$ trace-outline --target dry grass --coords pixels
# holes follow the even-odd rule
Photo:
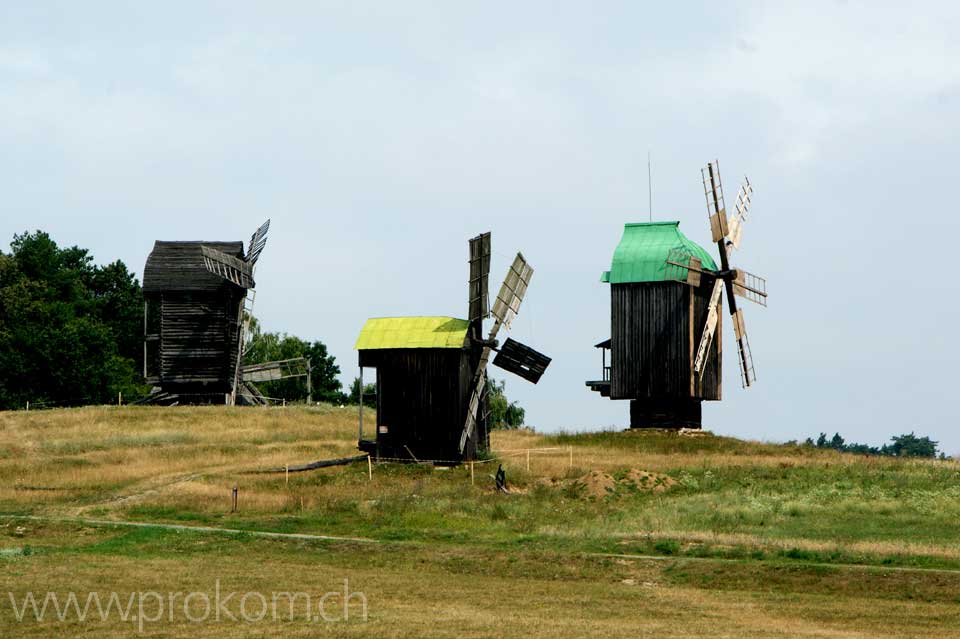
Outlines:
[[[632,433],[603,433],[586,436],[544,436],[528,431],[494,431],[491,445],[500,459],[477,466],[474,486],[467,466],[442,471],[420,466],[376,465],[371,482],[364,463],[289,476],[250,475],[246,471],[356,454],[355,411],[330,407],[270,409],[104,407],[0,414],[0,512],[171,521],[215,526],[371,537],[385,542],[374,548],[86,527],[81,525],[0,520],[0,591],[209,591],[217,577],[230,589],[326,591],[346,578],[369,597],[371,621],[326,627],[302,622],[194,625],[182,620],[149,628],[144,636],[203,636],[486,637],[490,636],[609,637],[861,637],[960,636],[960,573],[886,570],[883,565],[960,568],[955,522],[960,514],[960,466],[954,463],[873,459],[721,438]],[[0,637],[88,632],[107,637],[130,636],[132,624],[14,624],[0,592]],[[594,471],[615,479],[616,494],[577,494],[577,478]],[[511,497],[495,494],[488,476],[502,462],[517,493]],[[657,492],[629,485],[641,470],[670,480]],[[671,558],[659,561],[600,558],[592,553],[665,554]],[[240,486],[241,513],[228,512],[233,486]]]

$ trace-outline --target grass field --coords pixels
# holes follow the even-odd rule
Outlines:
[[[441,469],[423,465],[373,465],[371,481],[366,463],[287,475],[248,472],[356,454],[355,412],[334,407],[257,409],[124,407],[0,413],[0,637],[45,637],[57,633],[103,636],[278,637],[499,637],[504,636],[603,637],[960,637],[960,463],[869,458],[704,435],[624,432],[548,436],[525,431],[493,433],[494,455],[501,457],[512,494],[497,494],[490,476],[500,461],[468,467]],[[285,597],[278,618],[194,621],[182,608],[187,593],[240,592],[230,605],[236,617],[240,596],[249,592],[252,612],[279,593],[307,593],[313,606],[327,592],[343,591],[345,579],[352,594],[344,620],[341,595],[329,598],[337,620],[308,619],[306,599],[294,599],[292,620]],[[47,592],[78,595],[81,609],[89,593],[117,593],[124,606],[135,595],[134,614],[55,618],[15,617],[29,591],[40,601]],[[203,609],[199,595],[188,608],[196,618]],[[231,512],[231,490],[238,488],[239,512]]]

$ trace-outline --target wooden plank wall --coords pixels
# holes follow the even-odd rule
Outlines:
[[[468,351],[455,349],[385,349],[360,352],[360,366],[376,368],[378,389],[377,438],[381,456],[408,460],[411,451],[417,459],[457,461],[461,459],[459,444],[466,413],[473,372],[470,366]],[[475,440],[486,439],[486,429],[483,423]],[[474,456],[476,445],[474,441],[464,457],[468,459]],[[380,426],[387,426],[388,433],[380,433]]]
[[[185,393],[194,392],[228,393],[232,387],[237,355],[238,325],[237,321],[242,296],[227,289],[211,294],[169,291],[159,295],[160,317],[159,373],[160,386],[164,391]]]
[[[676,398],[691,398],[692,352],[696,350],[705,320],[710,291],[707,285],[694,289],[692,331],[690,323],[691,301],[687,285],[674,282],[611,284],[611,399]],[[719,399],[720,370],[718,354],[720,340],[715,340],[702,383],[695,379],[692,396],[704,399]]]

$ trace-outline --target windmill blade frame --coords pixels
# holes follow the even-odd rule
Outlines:
[[[712,235],[712,242],[718,242],[727,236],[729,232],[724,200],[722,183],[719,172],[719,161],[715,160],[701,170],[705,196]]]
[[[752,199],[753,189],[748,177],[744,176],[744,182],[739,188],[735,204],[735,212],[730,217],[728,224],[728,246],[733,249],[739,249],[742,235],[743,225],[748,215]]]
[[[256,263],[265,246],[266,242],[271,220],[267,219],[252,235],[249,243],[245,261],[252,265]]]
[[[469,240],[469,256],[470,274],[468,296],[468,321],[473,322],[490,317],[489,298],[489,275],[491,255],[491,233],[485,232]]]
[[[523,257],[522,253],[518,252],[506,275],[495,302],[492,311],[494,317],[505,326],[509,328],[513,320],[517,315],[533,274],[533,269]]]
[[[767,306],[766,279],[738,268],[739,269],[735,269],[736,274],[733,282],[734,293],[739,296],[765,307]]]
[[[735,335],[738,347],[738,358],[742,387],[746,388],[752,385],[756,378],[752,355],[748,340],[744,322],[742,309],[738,309],[738,311],[732,315]]]
[[[494,359],[492,363],[502,369],[512,373],[534,384],[538,382],[553,359],[531,348],[508,337]]]
[[[241,366],[241,377],[244,382],[258,382],[273,381],[295,377],[303,377],[309,375],[309,364],[307,358],[303,357],[279,360]]]
[[[252,289],[256,285],[253,276],[253,268],[250,263],[228,254],[223,251],[202,244],[201,253],[206,270],[244,289]]]
[[[665,266],[665,278],[695,287],[699,287],[704,277],[711,278],[716,278],[717,274],[712,270],[704,268],[701,259],[682,248],[676,248],[669,251]]]
[[[711,224],[720,257],[720,273],[727,275],[722,278],[726,291],[730,315],[735,317],[738,311],[733,278],[728,276],[732,273],[730,266],[725,232],[717,238],[717,231],[714,227],[715,220],[722,221],[726,227],[725,213],[722,207],[723,202],[722,185],[719,173],[719,162],[715,160],[702,170],[705,191],[708,191],[707,196],[708,209],[712,204]],[[739,362],[746,387],[751,383],[750,374],[753,369],[752,358],[749,350],[749,346],[744,344],[742,339],[738,337],[738,348]],[[742,313],[740,316],[742,328]]]
[[[701,380],[704,371],[706,362],[709,354],[709,350],[716,332],[719,316],[719,306],[723,288],[723,280],[717,279],[714,284],[708,304],[708,312],[703,331],[698,346],[696,356],[694,362],[694,372],[698,374]]]
[[[501,326],[509,328],[512,321],[516,316],[532,278],[533,269],[527,262],[522,253],[518,252],[507,272],[491,312],[495,320],[481,353],[471,388],[471,395],[464,425],[459,444],[459,449],[462,454],[467,442],[475,431],[479,406],[486,382],[486,370],[492,349],[490,345],[494,343]]]

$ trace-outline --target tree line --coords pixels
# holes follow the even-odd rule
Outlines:
[[[830,449],[855,454],[896,457],[935,458],[939,454],[940,458],[945,458],[945,454],[938,451],[938,442],[931,440],[928,436],[918,437],[913,432],[892,437],[890,443],[879,447],[856,443],[847,443],[839,433],[835,433],[832,438],[828,438],[826,434],[821,432],[815,442],[811,437],[805,440],[804,445],[821,449]]]
[[[116,402],[120,393],[126,403],[144,397],[150,389],[143,380],[143,292],[137,278],[120,259],[104,266],[97,265],[89,251],[76,246],[62,248],[44,231],[15,234],[8,253],[0,250],[0,410],[24,408],[28,402],[35,406],[74,406]],[[253,317],[243,362],[249,364],[303,357],[310,359],[313,400],[338,404],[376,404],[374,384],[366,384],[362,396],[358,378],[345,393],[339,378],[341,370],[323,342],[305,340],[287,333],[264,331]],[[491,427],[516,428],[523,424],[524,410],[506,398],[504,382],[489,381]],[[304,376],[258,383],[262,394],[292,402],[307,400],[307,384]]]

